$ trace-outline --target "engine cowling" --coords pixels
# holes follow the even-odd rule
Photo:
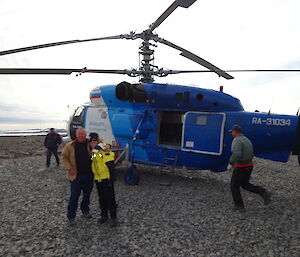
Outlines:
[[[139,103],[146,102],[148,99],[148,97],[143,85],[144,84],[131,84],[127,82],[123,81],[116,86],[116,97],[120,100],[124,101],[137,102],[141,102]]]

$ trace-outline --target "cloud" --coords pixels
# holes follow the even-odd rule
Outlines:
[[[254,0],[250,2],[231,0],[219,1],[197,1],[190,9],[178,8],[156,31],[160,36],[193,52],[222,69],[240,69],[252,67],[257,69],[284,68],[300,68],[300,37],[298,32],[300,27],[299,10],[299,0],[284,1],[280,0]],[[18,1],[5,0],[0,2],[0,34],[1,48],[4,50],[51,42],[115,35],[138,29],[137,33],[143,30],[152,22],[171,4],[173,0],[163,1],[153,0],[150,5],[148,0],[131,0],[130,5],[125,1],[114,0],[108,1],[90,0],[88,5],[76,0],[59,1],[55,0],[39,5],[36,0]],[[79,77],[69,76],[0,76],[0,117],[37,120],[67,119],[70,111],[66,106],[75,106],[87,101],[90,90],[96,86],[117,83],[125,79],[130,82],[137,82],[137,78],[112,75],[96,75],[84,74]],[[65,68],[92,68],[123,69],[138,66],[138,41],[113,40],[61,46],[0,57],[0,67]],[[242,100],[243,104],[250,109],[259,108],[268,110],[272,101],[274,88],[285,89],[278,94],[283,96],[280,111],[293,113],[298,96],[292,85],[300,85],[300,74],[288,73],[247,74],[238,73],[235,80],[225,81],[212,74],[187,74],[164,78],[155,78],[158,83],[170,82],[183,85],[196,84],[205,88],[218,89],[220,85],[224,85],[226,91]],[[172,69],[202,69],[202,67],[180,56],[178,51],[163,46],[156,49],[155,64]],[[112,19],[112,15],[119,18]],[[147,12],[143,11],[147,6]]]
[[[2,121],[5,120],[12,122],[13,120],[17,122],[19,121],[23,123],[33,122],[40,122],[41,120],[46,121],[59,121],[66,120],[68,116],[58,112],[50,112],[50,113],[43,109],[37,109],[36,106],[32,106],[17,104],[0,104],[0,118]],[[28,120],[28,122],[25,122],[25,120]]]
[[[300,72],[291,72],[285,71],[287,72],[267,72],[243,73],[241,74],[246,74],[247,78],[247,79],[243,85],[247,87],[255,87],[267,84],[283,82],[281,81],[285,80],[289,80],[293,78],[300,78]],[[293,60],[281,66],[273,67],[267,67],[259,68],[259,67],[256,69],[266,69],[293,70],[300,70],[300,62],[297,58],[297,60]]]

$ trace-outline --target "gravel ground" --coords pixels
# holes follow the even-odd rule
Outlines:
[[[19,136],[15,137],[0,137],[0,165],[3,159],[21,158],[20,157],[41,155],[45,154],[46,150],[44,146],[44,144],[45,136]],[[59,147],[58,151],[60,152],[63,146],[63,144]]]
[[[46,150],[43,146],[44,146],[44,142],[45,136],[19,136],[17,137],[0,137],[0,165],[4,158],[5,159],[10,159],[23,157],[27,156],[38,155],[44,154]]]
[[[257,159],[252,182],[267,187],[273,194],[271,206],[264,206],[260,197],[244,191],[242,192],[247,209],[245,213],[231,211],[232,201],[229,189],[230,174],[226,172],[218,174],[206,171],[196,172],[178,171],[174,174],[160,176],[157,168],[140,167],[141,178],[139,186],[126,186],[122,180],[122,172],[119,173],[115,187],[118,206],[119,226],[111,229],[108,224],[98,225],[99,210],[95,187],[91,197],[91,210],[94,217],[89,220],[83,219],[78,210],[75,227],[70,227],[66,221],[66,212],[69,193],[69,183],[62,168],[53,167],[44,171],[45,156],[33,156],[16,159],[7,159],[0,161],[0,199],[1,203],[0,216],[1,227],[0,234],[0,256],[123,256],[177,256],[190,257],[239,256],[300,257],[300,234],[299,221],[300,193],[299,184],[300,170],[295,156],[286,164]],[[171,186],[163,186],[158,183],[165,180],[172,182]]]

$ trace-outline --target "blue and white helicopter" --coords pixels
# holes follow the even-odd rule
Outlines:
[[[97,132],[103,140],[115,146],[128,149],[129,159],[132,165],[136,163],[157,166],[164,166],[168,165],[201,169],[208,169],[215,172],[225,171],[231,152],[232,135],[227,131],[235,124],[242,126],[244,132],[254,145],[255,156],[279,162],[287,162],[291,154],[300,154],[300,120],[298,116],[253,112],[246,112],[238,99],[223,92],[222,86],[219,91],[200,88],[177,85],[154,83],[154,76],[163,77],[172,74],[203,72],[213,72],[226,79],[234,79],[228,72],[237,72],[246,70],[234,70],[224,71],[191,52],[160,37],[153,32],[177,7],[189,8],[197,0],[176,0],[170,6],[149,28],[140,33],[123,34],[114,36],[79,40],[72,40],[20,48],[0,52],[0,56],[9,54],[55,46],[101,40],[124,39],[134,40],[141,39],[140,54],[142,58],[140,69],[120,70],[78,69],[16,69],[4,68],[0,69],[0,74],[44,74],[99,73],[124,74],[133,77],[140,77],[140,83],[134,84],[122,82],[117,85],[109,85],[99,86],[93,89],[90,94],[90,102],[79,107],[75,111],[68,124],[68,134],[74,140],[76,128],[84,127],[88,133]],[[161,69],[153,65],[155,43],[161,43],[182,52],[179,54],[205,67],[208,70],[171,70]]]

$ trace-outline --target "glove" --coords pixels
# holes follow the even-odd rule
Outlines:
[[[227,169],[229,172],[233,172],[234,166],[230,164],[227,166]]]

